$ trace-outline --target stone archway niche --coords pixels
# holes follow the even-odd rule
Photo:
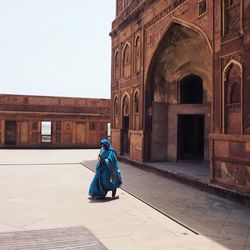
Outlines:
[[[207,41],[201,33],[174,22],[159,43],[151,62],[148,78],[149,80],[148,85],[151,92],[151,104],[147,105],[152,107],[151,159],[153,161],[174,161],[178,160],[178,134],[181,129],[180,124],[178,130],[178,118],[181,115],[200,115],[204,118],[193,118],[204,122],[204,137],[200,141],[204,142],[203,159],[209,161],[208,139],[208,135],[210,131],[210,118],[212,95],[212,54]],[[197,134],[201,137],[201,131]]]

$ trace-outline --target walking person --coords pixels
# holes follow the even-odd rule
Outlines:
[[[101,147],[100,152],[98,156],[98,161],[96,167],[96,172],[89,189],[89,196],[94,199],[104,199],[106,196],[108,191],[112,191],[112,197],[115,197],[117,188],[121,186],[122,182],[121,173],[120,173],[116,155],[116,151],[112,148],[110,143],[108,139],[103,139],[100,143]]]

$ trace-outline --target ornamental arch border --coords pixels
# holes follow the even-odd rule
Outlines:
[[[221,121],[222,121],[221,127],[222,125],[222,133],[225,134],[225,90],[226,74],[227,74],[229,70],[231,65],[235,64],[236,65],[240,68],[240,74],[241,82],[240,80],[241,94],[240,98],[241,100],[240,106],[241,114],[241,134],[243,134],[243,94],[243,69],[242,64],[238,61],[234,59],[231,59],[225,66],[223,69],[222,73],[221,82],[221,107],[222,117]]]

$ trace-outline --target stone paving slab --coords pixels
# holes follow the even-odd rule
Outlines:
[[[203,191],[188,185],[181,183],[175,181],[153,173],[120,162],[120,166],[123,177],[123,184],[122,188],[128,192],[148,203],[152,206],[181,223],[203,235],[205,235],[211,239],[230,249],[234,250],[238,249],[243,250],[247,249],[250,238],[250,208],[239,203],[231,201]],[[92,161],[86,161],[82,163],[93,171],[95,170],[96,160]]]
[[[80,227],[76,227],[62,228],[42,230],[34,230],[28,231],[12,232],[0,233],[0,250],[46,250],[59,249],[64,250],[68,249],[72,250],[76,250],[80,249],[85,250],[103,250],[108,249],[102,245],[91,232],[82,226]]]

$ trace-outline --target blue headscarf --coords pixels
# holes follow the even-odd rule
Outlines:
[[[107,139],[102,139],[100,143],[101,144],[102,144],[106,145],[108,149],[111,147],[111,144],[109,140]]]
[[[107,139],[102,139],[100,142],[101,146],[103,144],[107,146],[107,149],[113,151],[115,154],[116,156],[116,152],[114,148],[112,148],[110,141]]]

